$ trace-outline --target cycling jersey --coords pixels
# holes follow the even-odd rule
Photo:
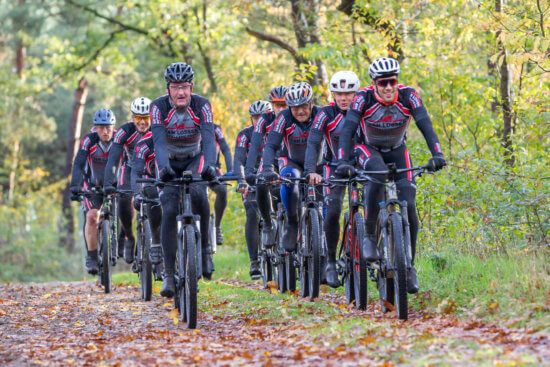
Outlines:
[[[71,180],[71,187],[81,187],[83,181],[85,177],[88,177],[89,186],[103,186],[105,169],[108,159],[109,152],[112,145],[112,139],[105,145],[100,139],[98,134],[94,132],[88,134],[82,139],[79,150],[75,158],[73,168]]]
[[[156,178],[156,170],[155,153],[152,135],[152,133],[148,131],[137,143],[135,147],[133,160],[134,164],[131,174],[132,191],[139,194],[141,185],[135,182],[137,179],[145,176]]]
[[[388,151],[398,148],[404,143],[408,126],[412,117],[425,138],[432,155],[441,154],[441,148],[437,136],[434,131],[430,117],[418,94],[413,88],[399,84],[395,99],[389,103],[384,102],[378,95],[374,86],[361,89],[354,98],[346,117],[345,127],[342,133],[338,157],[348,161],[352,150],[351,137],[360,125],[364,142],[381,151]]]
[[[285,109],[280,112],[273,123],[273,126],[267,137],[267,142],[263,154],[264,171],[273,171],[273,160],[277,157],[274,155],[284,141],[287,157],[293,162],[303,167],[304,163],[308,136],[315,117],[319,111],[319,106],[313,106],[309,120],[305,123],[299,123],[292,115],[290,108]],[[321,159],[321,150],[315,160],[317,164]]]
[[[249,125],[240,131],[237,136],[235,147],[233,169],[234,167],[234,173],[240,183],[244,178],[244,173],[243,171],[247,161],[247,157],[251,146],[251,141],[254,128],[254,125]],[[254,167],[254,172],[256,171],[259,165],[260,161],[260,157],[256,158],[256,163]]]
[[[137,143],[146,133],[139,132],[133,122],[128,122],[119,128],[114,135],[113,140],[113,145],[110,151],[105,173],[105,182],[111,186],[114,181],[115,172],[121,162],[125,170],[132,167],[134,149]],[[124,175],[122,171],[122,176],[124,179]]]
[[[233,172],[233,163],[231,155],[231,151],[223,131],[219,125],[214,124],[215,129],[214,129],[216,140],[216,166],[221,169],[220,155],[220,151],[224,155],[226,166],[226,172]]]
[[[255,127],[253,128],[253,132],[250,139],[250,146],[246,160],[245,171],[246,174],[254,173],[258,168],[259,161],[261,160],[262,154],[266,141],[268,133],[272,126],[272,124],[276,117],[274,112],[270,111],[261,115]]]
[[[180,109],[176,109],[168,95],[161,96],[153,101],[151,105],[151,117],[153,138],[155,147],[157,164],[160,170],[168,166],[170,160],[181,161],[187,161],[191,158],[199,156],[202,148],[206,165],[214,166],[216,159],[216,143],[214,129],[212,107],[206,98],[192,93],[188,107]]]

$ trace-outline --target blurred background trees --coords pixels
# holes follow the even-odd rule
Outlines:
[[[185,61],[192,65],[196,74],[195,91],[211,99],[217,123],[222,125],[231,142],[239,130],[249,124],[248,105],[255,100],[265,98],[271,87],[304,79],[314,85],[318,105],[328,102],[327,79],[335,72],[346,68],[357,72],[364,87],[370,83],[367,72],[369,63],[379,56],[393,56],[402,63],[401,81],[417,89],[428,107],[450,166],[437,176],[422,178],[418,185],[419,215],[422,221],[421,254],[463,251],[479,255],[548,249],[550,226],[549,148],[550,144],[550,74],[549,5],[547,0],[432,0],[404,1],[344,0],[337,2],[322,0],[272,0],[268,1],[174,0],[0,0],[0,88],[3,92],[0,101],[0,281],[78,275],[81,247],[75,222],[76,206],[68,201],[65,188],[79,138],[90,129],[94,111],[108,106],[114,110],[119,125],[127,121],[131,99],[143,95],[152,99],[165,93],[163,70],[170,62]],[[420,133],[411,125],[408,141],[417,164],[426,160],[429,154]],[[244,240],[239,229],[230,241],[241,244]],[[239,200],[233,200],[231,211],[240,212]]]

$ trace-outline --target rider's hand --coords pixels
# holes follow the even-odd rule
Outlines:
[[[436,155],[429,159],[428,164],[428,170],[434,172],[439,170],[443,168],[447,164],[443,155]]]
[[[103,191],[104,195],[108,196],[116,193],[116,188],[114,186],[108,185],[110,186],[104,186]]]
[[[142,195],[138,193],[139,194],[135,194],[133,198],[133,205],[136,210],[140,210],[141,202],[143,201],[143,197]]]
[[[345,161],[339,161],[337,168],[335,171],[335,173],[338,177],[347,178],[351,177],[354,172],[354,167],[347,162]]]
[[[80,201],[80,194],[79,196],[80,188],[77,186],[72,186],[69,188],[70,194],[70,200],[73,201]]]
[[[252,173],[248,174],[247,174],[245,178],[248,185],[253,186],[256,184],[256,174]]]
[[[214,180],[212,179],[216,178],[216,172],[217,174],[215,167],[210,165],[205,165],[205,166],[201,172],[201,176],[204,180],[209,181]]]
[[[173,169],[169,166],[162,168],[159,173],[159,177],[161,181],[166,182],[167,182],[175,178],[176,175]]]
[[[263,178],[263,179],[266,183],[270,183],[274,182],[279,181],[280,177],[279,176],[276,172],[270,171],[262,171],[259,176]]]
[[[308,179],[310,185],[319,185],[322,181],[322,176],[316,173],[311,173],[307,175],[307,179]]]
[[[248,191],[248,185],[244,182],[240,182],[237,188],[237,192],[238,192],[242,194],[247,195]]]

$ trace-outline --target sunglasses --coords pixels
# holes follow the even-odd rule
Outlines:
[[[169,84],[169,89],[172,91],[177,91],[181,89],[182,90],[189,90],[192,86],[192,84],[176,85]]]
[[[387,87],[388,85],[392,86],[392,87],[396,85],[398,81],[396,78],[391,78],[393,79],[386,79],[378,80],[376,81],[376,85],[380,87]]]
[[[148,115],[142,115],[144,116],[138,115],[134,115],[134,119],[139,122],[141,121],[146,122],[150,120],[150,116]]]

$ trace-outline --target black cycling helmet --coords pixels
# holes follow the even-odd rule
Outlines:
[[[173,63],[166,68],[165,73],[165,79],[167,83],[179,83],[190,82],[194,79],[194,74],[193,70],[191,66],[183,62],[176,62],[178,63]]]
[[[270,92],[269,97],[269,102],[285,102],[285,96],[288,90],[288,88],[284,86],[278,86],[273,88]]]
[[[313,97],[313,93],[312,88],[307,82],[299,82],[290,86],[287,91],[285,98],[286,103],[288,107],[298,106],[302,105],[311,101]]]
[[[112,110],[108,109],[99,109],[95,114],[93,120],[94,125],[115,125],[116,121],[116,118]]]

